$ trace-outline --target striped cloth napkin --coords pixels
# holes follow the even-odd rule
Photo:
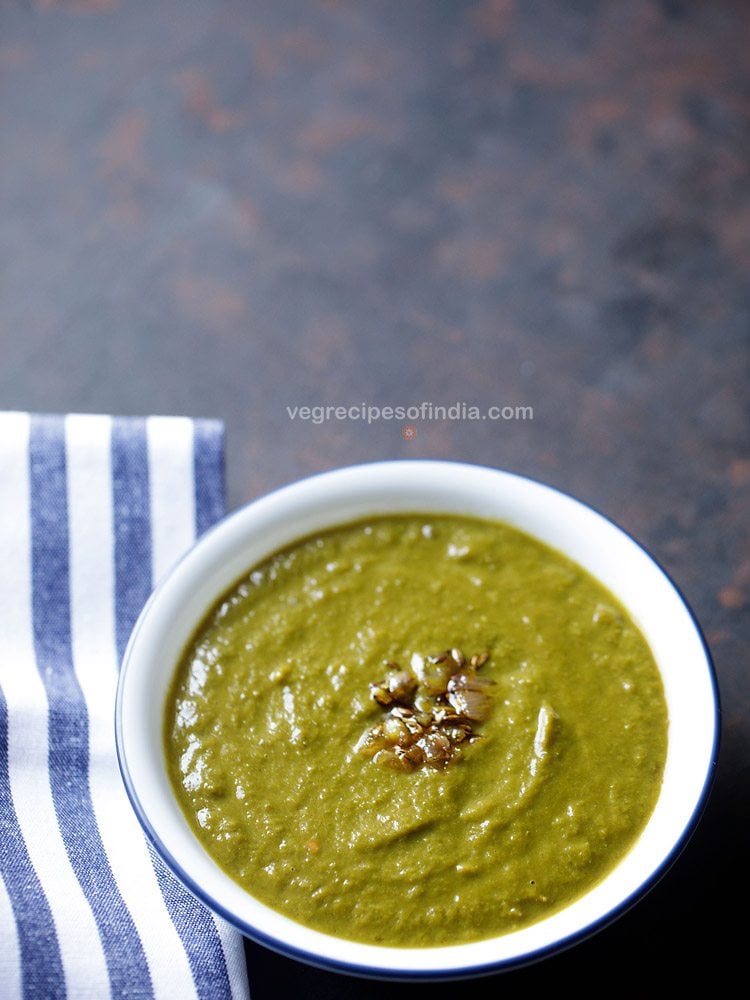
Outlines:
[[[153,998],[239,1000],[249,995],[242,937],[201,906],[172,876],[148,846],[124,792],[114,755],[113,716],[118,666],[132,626],[153,585],[201,531],[223,514],[223,429],[219,423],[175,417],[125,418],[86,415],[50,416],[0,412],[0,996],[6,1000]]]

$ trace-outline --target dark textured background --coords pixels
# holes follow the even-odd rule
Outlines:
[[[311,471],[376,458],[426,456],[473,460],[539,477],[593,504],[635,534],[670,571],[696,610],[715,657],[724,709],[723,743],[716,786],[700,829],[671,871],[637,908],[590,941],[533,967],[460,986],[382,986],[309,969],[248,944],[250,978],[256,1000],[295,991],[309,997],[454,996],[458,989],[480,997],[531,987],[599,990],[608,979],[639,990],[656,968],[685,982],[741,963],[728,942],[727,905],[748,895],[748,699],[750,244],[750,6],[744,2],[487,0],[304,0],[4,0],[0,6],[0,181],[1,187],[0,406],[4,408],[210,415],[227,421],[230,506]],[[404,441],[400,422],[292,422],[286,406],[364,402],[376,404],[532,405],[533,420],[415,422],[416,438]]]

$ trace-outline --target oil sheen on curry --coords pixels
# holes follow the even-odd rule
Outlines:
[[[536,540],[506,525],[455,516],[413,515],[370,519],[304,539],[257,566],[216,605],[186,649],[167,700],[165,751],[175,793],[200,842],[220,866],[255,897],[299,922],[330,934],[373,944],[412,947],[458,944],[519,929],[568,904],[605,876],[642,831],[659,793],[667,744],[667,713],[660,676],[645,640],[614,597],[581,568]]]

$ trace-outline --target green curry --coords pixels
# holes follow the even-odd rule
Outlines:
[[[413,515],[376,518],[306,538],[257,566],[222,599],[192,639],[174,678],[165,716],[165,750],[175,793],[200,842],[224,870],[266,904],[317,930],[369,943],[413,947],[462,943],[518,929],[568,904],[602,878],[637,839],[658,797],[666,752],[667,713],[660,675],[643,637],[613,597],[581,568],[531,537],[504,525],[454,516]]]

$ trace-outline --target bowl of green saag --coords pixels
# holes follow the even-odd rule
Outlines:
[[[605,516],[549,486],[499,470],[453,462],[401,461],[349,467],[304,479],[238,509],[205,534],[156,590],[137,623],[126,653],[118,688],[115,735],[124,784],[146,834],[177,877],[214,911],[254,940],[300,960],[349,974],[398,979],[454,978],[516,967],[567,947],[604,926],[640,899],[675,859],[699,820],[714,771],[718,737],[718,701],[712,664],[697,623],[676,587],[645,549]]]

